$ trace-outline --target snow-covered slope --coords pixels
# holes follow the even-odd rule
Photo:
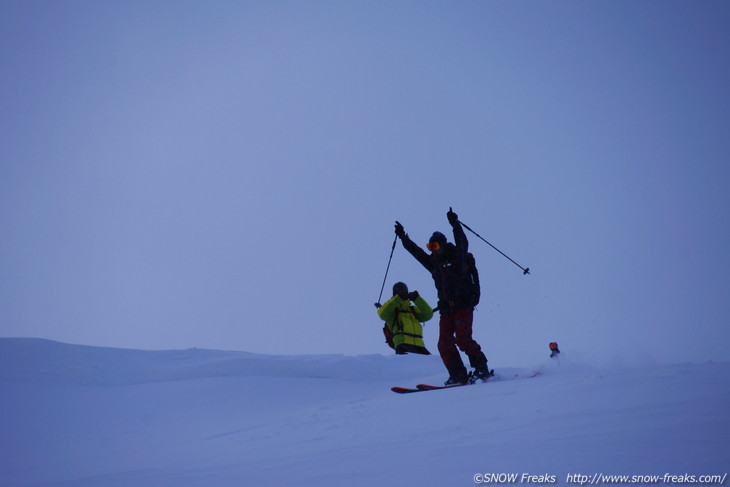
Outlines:
[[[570,360],[570,353],[564,353],[561,362],[547,360],[536,367],[504,369],[493,363],[501,380],[471,387],[401,396],[391,393],[390,386],[442,381],[444,373],[437,356],[266,356],[240,352],[192,350],[154,352],[76,346],[35,339],[0,339],[0,485],[7,486],[304,486],[466,486],[482,480],[484,474],[519,474],[517,483],[528,483],[523,474],[564,485],[576,475],[725,475],[730,469],[730,363],[715,363],[609,369]],[[540,377],[515,380],[540,369]]]

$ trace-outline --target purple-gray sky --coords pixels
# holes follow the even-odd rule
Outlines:
[[[530,277],[470,234],[470,244],[482,276],[483,297],[475,317],[475,334],[494,366],[528,364],[547,357],[547,342],[558,339],[562,349],[605,359],[730,360],[730,190],[730,4],[726,1],[367,1],[0,1],[0,10],[0,336],[31,336],[83,344],[150,349],[202,347],[269,353],[387,353],[375,307],[398,219],[414,240],[424,243],[435,229],[449,234],[445,214],[450,206],[480,234],[533,272]],[[428,273],[398,244],[385,288],[402,279],[433,303],[436,295]],[[436,321],[426,324],[426,345],[436,353]]]

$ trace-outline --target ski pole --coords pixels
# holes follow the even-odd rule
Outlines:
[[[524,268],[507,255],[485,239],[467,225],[459,220],[459,223],[464,227],[490,246],[510,261],[523,270],[523,275],[529,274],[529,268]]]
[[[387,278],[388,273],[395,247],[397,242],[398,237],[397,234],[393,242],[388,263],[383,281],[381,288],[380,294],[377,302],[373,304],[377,308],[381,307],[380,301],[382,297],[382,295]]]

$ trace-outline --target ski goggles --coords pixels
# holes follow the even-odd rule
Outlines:
[[[427,249],[431,251],[434,251],[440,249],[441,247],[440,243],[436,241],[432,242],[428,242],[426,245]]]

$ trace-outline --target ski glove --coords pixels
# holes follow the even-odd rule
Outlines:
[[[395,234],[400,238],[402,238],[406,236],[405,231],[403,226],[397,221],[395,223]]]
[[[454,225],[453,224],[458,222],[458,215],[455,213],[450,209],[447,213],[447,218],[450,224]]]

